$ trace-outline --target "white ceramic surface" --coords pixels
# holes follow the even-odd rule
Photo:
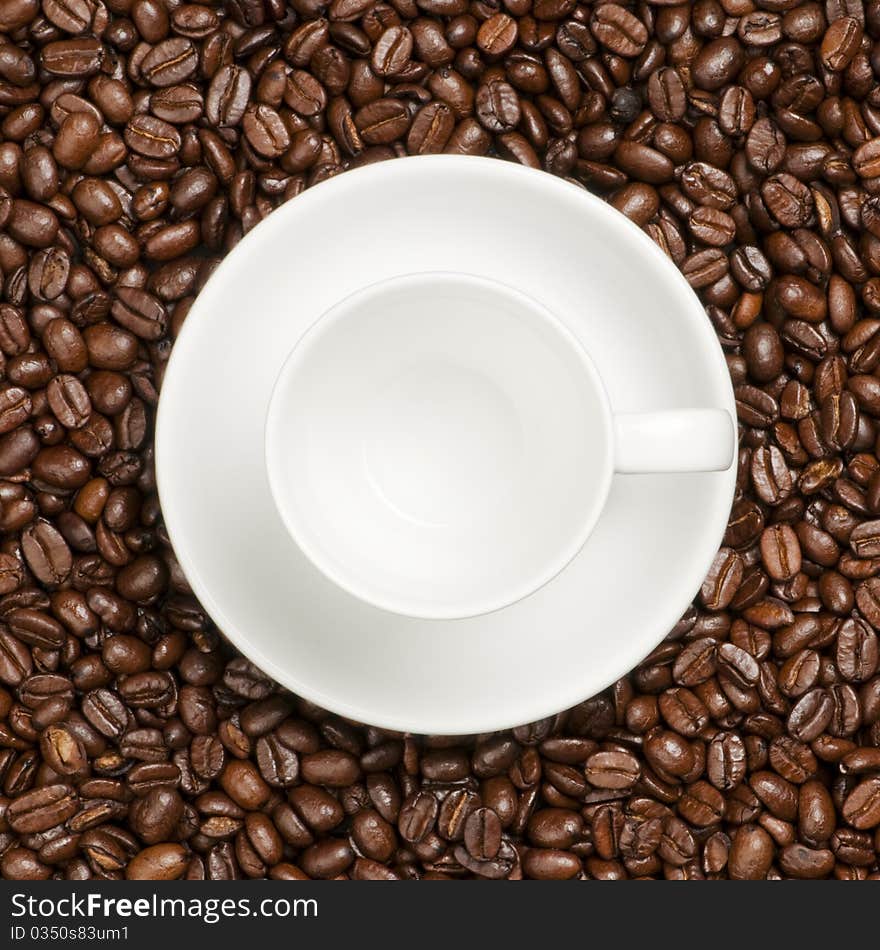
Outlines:
[[[157,423],[157,474],[166,525],[192,589],[226,635],[261,668],[298,694],[345,716],[390,728],[417,732],[474,733],[535,720],[573,704],[607,686],[649,653],[688,606],[722,538],[733,493],[736,466],[721,472],[614,476],[605,508],[587,543],[567,567],[531,596],[495,613],[464,620],[417,620],[372,607],[330,582],[293,543],[273,504],[264,463],[263,427],[273,386],[289,353],[316,319],[344,298],[378,281],[427,270],[473,273],[511,286],[545,305],[584,345],[604,380],[614,412],[624,414],[700,407],[735,412],[724,358],[701,306],[682,277],[646,235],[595,197],[554,177],[495,160],[436,156],[399,160],[352,171],[311,189],[271,215],[224,260],[190,311],[166,371]]]
[[[531,594],[561,571],[581,549],[604,507],[615,465],[624,470],[724,470],[732,463],[731,420],[725,410],[683,410],[613,418],[603,384],[580,341],[536,300],[496,281],[459,273],[429,272],[383,280],[349,296],[320,317],[298,342],[282,368],[270,401],[266,425],[266,453],[269,482],[278,510],[296,544],[331,581],[368,603],[399,614],[426,619],[461,619],[501,609]]]

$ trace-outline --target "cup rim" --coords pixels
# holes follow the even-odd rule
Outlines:
[[[613,479],[615,444],[612,408],[604,381],[585,347],[564,322],[538,300],[506,282],[463,271],[427,270],[393,276],[366,285],[346,295],[323,312],[302,334],[285,358],[272,386],[263,426],[263,461],[273,503],[288,535],[312,564],[333,584],[365,603],[388,612],[415,619],[445,621],[470,619],[503,610],[535,594],[561,573],[582,550],[604,511]],[[282,411],[280,394],[315,342],[334,326],[349,316],[351,305],[380,296],[388,286],[415,285],[444,278],[450,278],[491,289],[524,304],[531,313],[549,325],[578,361],[598,399],[605,448],[598,486],[589,501],[570,522],[577,530],[571,532],[567,543],[529,582],[510,586],[503,596],[473,598],[469,601],[444,606],[438,603],[430,607],[427,600],[412,600],[404,594],[391,597],[339,569],[307,535],[281,484],[277,433]]]

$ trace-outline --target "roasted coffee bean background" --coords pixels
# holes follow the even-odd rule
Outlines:
[[[880,808],[880,0],[712,0],[617,3],[564,0],[330,0],[2,0],[0,18],[0,875],[10,879],[159,878],[864,878],[878,876]],[[737,495],[724,543],[693,606],[659,647],[615,687],[550,720],[470,739],[395,735],[343,721],[284,692],[227,646],[193,597],[168,545],[154,486],[152,424],[165,361],[194,297],[224,253],[278,204],[351,167],[404,154],[492,154],[567,178],[604,196],[665,250],[698,292],[727,355],[742,426]]]

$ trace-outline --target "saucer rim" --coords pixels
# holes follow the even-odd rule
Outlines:
[[[682,604],[677,599],[658,615],[650,637],[629,638],[615,654],[618,661],[603,664],[602,684],[571,687],[563,696],[551,689],[552,681],[529,702],[523,702],[514,722],[508,713],[495,718],[475,704],[468,715],[457,714],[443,720],[404,713],[379,715],[299,680],[295,672],[280,666],[249,639],[229,617],[189,554],[186,532],[177,513],[178,502],[169,486],[175,479],[167,470],[174,467],[174,460],[165,461],[165,419],[172,414],[168,400],[160,400],[155,423],[155,468],[166,529],[190,588],[222,634],[247,658],[286,689],[340,716],[388,730],[424,734],[470,735],[500,730],[552,716],[600,692],[633,669],[664,637],[693,601],[699,588],[690,592]],[[267,237],[287,230],[288,220],[325,200],[342,181],[352,188],[389,175],[403,174],[401,163],[429,171],[433,167],[461,167],[471,173],[488,174],[496,180],[506,175],[512,183],[556,190],[566,189],[571,198],[591,207],[606,225],[624,230],[628,239],[637,242],[692,299],[687,307],[700,348],[719,370],[718,385],[724,392],[725,407],[733,419],[733,443],[737,445],[735,402],[723,352],[700,303],[680,272],[641,229],[587,190],[544,172],[489,157],[417,156],[360,167],[316,185],[275,211],[254,229]],[[177,376],[176,367],[183,365],[187,341],[208,305],[208,289],[220,288],[248,253],[248,235],[225,257],[197,298],[178,336],[166,368],[165,382]],[[703,475],[716,480],[711,509],[707,503],[704,521],[719,525],[715,531],[705,533],[697,560],[707,572],[723,539],[735,489],[737,468],[735,451],[734,462],[726,472]],[[418,621],[421,625],[439,627],[445,625],[472,621]],[[654,478],[658,475],[616,475],[612,478]],[[522,601],[504,609],[516,611]],[[393,619],[396,615],[373,609]]]

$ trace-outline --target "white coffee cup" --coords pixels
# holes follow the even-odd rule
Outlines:
[[[343,590],[381,609],[416,618],[444,620],[470,617],[497,610],[526,598],[558,574],[579,553],[602,513],[614,473],[721,471],[731,467],[734,443],[733,420],[725,409],[696,408],[614,415],[603,382],[585,349],[568,328],[539,302],[506,284],[464,273],[428,272],[395,277],[363,288],[332,307],[301,338],[285,362],[275,384],[266,417],[265,454],[268,479],[275,504],[290,535],[315,566]]]

